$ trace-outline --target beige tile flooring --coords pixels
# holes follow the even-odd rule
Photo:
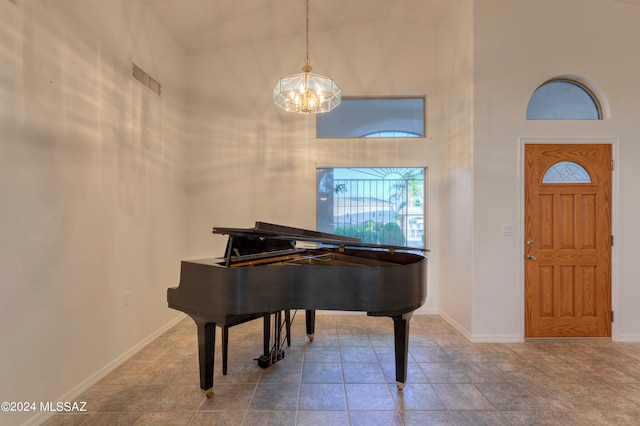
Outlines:
[[[259,368],[253,359],[261,354],[262,321],[255,321],[230,328],[230,359],[228,376],[221,375],[221,356],[217,345],[214,398],[206,399],[199,389],[195,324],[188,317],[154,341],[75,400],[87,402],[88,413],[55,415],[46,421],[47,425],[329,425],[640,425],[640,343],[620,343],[598,340],[546,341],[494,344],[471,344],[438,316],[414,315],[411,324],[408,380],[403,392],[395,386],[392,319],[360,315],[318,315],[314,342],[309,342],[304,332],[304,314],[299,311],[293,322],[293,345],[286,349],[285,359],[266,369]]]

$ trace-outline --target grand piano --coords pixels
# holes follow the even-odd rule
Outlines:
[[[201,389],[209,398],[213,396],[213,378],[216,326],[223,328],[223,368],[226,375],[227,327],[261,317],[265,318],[265,340],[269,338],[267,319],[270,314],[300,309],[305,310],[307,334],[313,340],[316,310],[361,311],[371,316],[387,316],[393,320],[394,332],[396,385],[402,390],[406,381],[408,352],[409,324],[413,312],[425,302],[427,294],[426,275],[427,250],[413,248],[362,243],[360,239],[261,222],[256,222],[253,229],[213,228],[213,234],[228,235],[225,257],[182,261],[178,287],[167,289],[168,306],[188,314],[197,324]],[[266,358],[268,345],[265,341],[264,348]]]

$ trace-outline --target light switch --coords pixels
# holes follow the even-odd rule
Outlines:
[[[502,235],[505,236],[513,236],[514,234],[514,225],[512,224],[502,224]]]

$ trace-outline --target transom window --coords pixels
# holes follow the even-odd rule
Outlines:
[[[601,107],[599,101],[588,87],[579,81],[567,79],[552,79],[537,88],[530,98],[527,108],[526,115],[527,120],[538,120],[542,119],[551,120],[564,120],[568,119],[591,120],[597,120],[602,119]]]
[[[332,111],[317,116],[317,138],[363,138],[367,137],[390,138],[425,138],[425,97],[384,98],[343,98],[341,104]]]

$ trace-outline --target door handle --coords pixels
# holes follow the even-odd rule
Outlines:
[[[531,260],[535,260],[537,259],[535,255],[531,254],[527,254],[527,259]]]

